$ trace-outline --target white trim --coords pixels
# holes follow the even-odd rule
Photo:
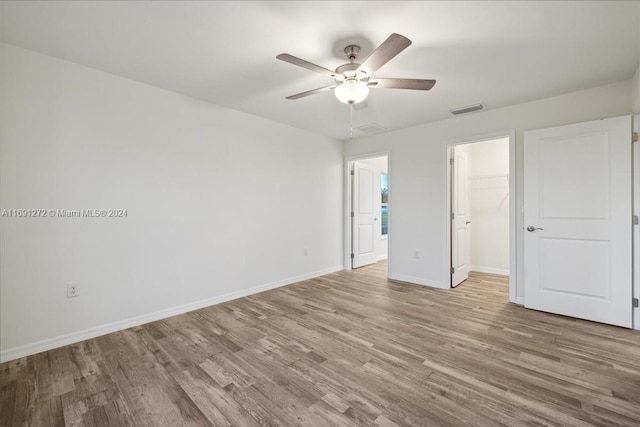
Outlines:
[[[48,339],[6,350],[0,351],[0,363],[2,363],[75,343],[140,325],[178,315],[188,312],[233,300],[321,276],[343,270],[343,266],[336,266],[330,268],[257,286],[247,289],[174,307],[119,321]]]
[[[451,186],[450,177],[451,169],[449,161],[450,155],[450,150],[453,146],[504,138],[509,138],[509,220],[509,292],[509,302],[516,302],[523,299],[524,295],[517,295],[517,218],[516,205],[517,201],[516,170],[516,131],[511,130],[496,132],[446,141],[443,147],[443,159],[445,166],[443,170],[443,182],[445,182],[445,190],[443,196],[443,216],[445,233],[443,244],[443,252],[445,256],[445,262],[443,266],[443,276],[450,287],[451,252],[450,243],[451,226],[450,215],[450,198]]]
[[[478,266],[472,266],[471,265],[470,270],[471,271],[488,274],[493,274],[498,275],[509,276],[509,271],[507,270],[490,268]]]
[[[353,162],[356,161],[380,157],[387,157],[387,169],[389,193],[387,207],[388,211],[388,233],[386,237],[388,242],[387,253],[387,258],[389,262],[387,266],[387,275],[389,278],[389,271],[391,263],[391,240],[389,237],[391,229],[392,219],[392,184],[391,161],[391,150],[382,151],[345,157],[344,160],[344,250],[344,270],[348,271],[352,270],[351,251],[351,243],[352,236],[350,210],[352,193],[350,172]]]
[[[509,253],[510,257],[509,262],[509,301],[514,302],[521,300],[524,305],[524,295],[517,295],[518,271],[518,265],[517,258],[518,254],[517,239],[517,226],[518,222],[517,205],[517,200],[518,196],[516,179],[517,177],[517,164],[516,160],[517,156],[516,147],[516,131],[512,129],[509,133],[509,191]]]
[[[517,297],[514,301],[510,301],[518,305],[524,306],[524,297]]]
[[[400,275],[389,273],[388,278],[395,281],[404,282],[429,287],[441,289],[449,289],[449,285],[446,283],[434,281],[424,280],[425,279],[410,276]]]
[[[632,174],[633,178],[632,185],[633,215],[640,215],[640,151],[639,143],[632,143]],[[632,250],[632,264],[633,286],[632,297],[640,298],[640,226],[633,226],[632,239],[633,237]],[[633,322],[632,324],[634,329],[640,330],[640,308],[633,308]],[[640,127],[640,115],[634,114],[632,120],[633,124],[632,132],[638,132]]]
[[[445,188],[443,196],[443,215],[444,221],[443,225],[445,232],[443,250],[445,255],[443,268],[444,272],[443,279],[451,287],[452,278],[451,233],[451,190],[451,173],[452,173],[450,161],[453,157],[453,152],[452,148],[457,143],[447,143],[443,146],[445,167],[443,168]]]

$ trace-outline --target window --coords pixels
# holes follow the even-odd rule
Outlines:
[[[382,173],[381,176],[381,235],[384,237],[388,235],[388,196],[389,192],[388,185],[388,176],[386,173]]]

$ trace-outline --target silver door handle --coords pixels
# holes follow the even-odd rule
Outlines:
[[[377,221],[378,219],[379,218],[374,218],[374,221]]]
[[[542,228],[537,228],[533,226],[529,225],[531,226],[527,226],[527,231],[532,232],[536,231],[537,230],[545,230]]]
[[[467,219],[466,224],[470,224],[472,222],[468,220]]]

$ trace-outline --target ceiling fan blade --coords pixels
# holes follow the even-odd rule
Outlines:
[[[286,97],[286,99],[294,100],[308,96],[319,93],[335,89],[336,85],[330,85],[332,86],[328,86],[311,90]]]
[[[307,61],[291,55],[284,53],[276,56],[276,58],[281,60],[307,69],[333,78],[336,74],[335,72]]]
[[[377,78],[369,80],[368,86],[372,88],[392,88],[399,89],[422,90],[430,90],[434,86],[436,82],[435,80],[419,79],[409,79],[387,78]]]
[[[406,48],[413,43],[409,39],[399,34],[393,33],[367,57],[364,60],[362,64],[358,67],[357,72],[365,71],[370,77],[376,71]]]

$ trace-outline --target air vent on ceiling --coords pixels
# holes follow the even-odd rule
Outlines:
[[[365,125],[358,128],[358,130],[364,133],[373,133],[380,132],[385,130],[387,129],[379,125],[373,123],[371,124]]]
[[[478,104],[474,104],[457,108],[450,110],[451,114],[456,115],[458,115],[472,112],[481,110],[485,108],[485,106],[481,103],[476,103]]]

